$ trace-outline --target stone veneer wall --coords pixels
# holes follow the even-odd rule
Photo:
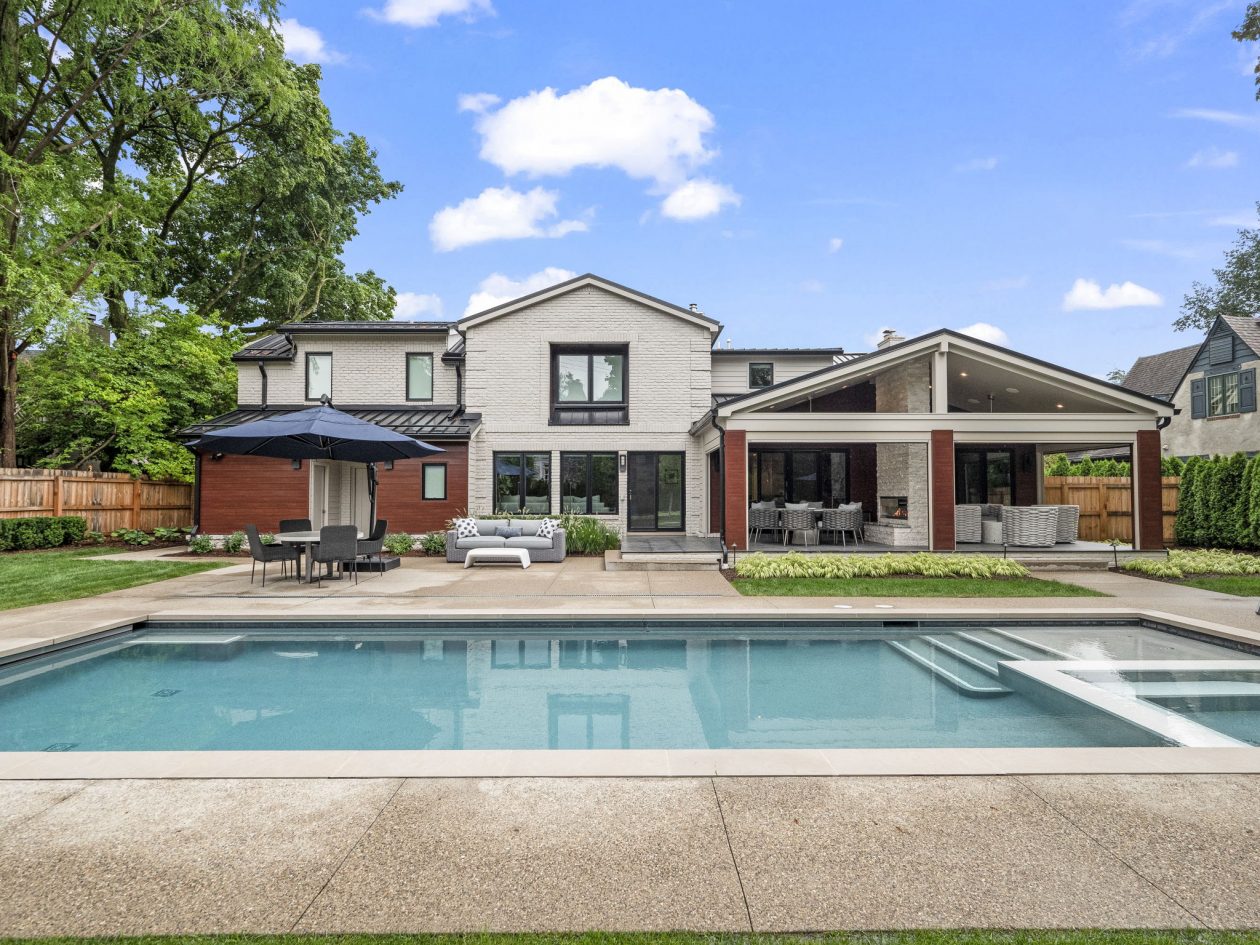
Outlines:
[[[881,443],[876,446],[876,497],[907,495],[909,515],[906,526],[875,523],[865,527],[868,540],[897,546],[913,545],[926,546],[930,541],[929,523],[928,452],[927,445],[920,443]],[[930,366],[927,357],[893,367],[875,378],[876,398],[876,411],[880,413],[930,413]]]

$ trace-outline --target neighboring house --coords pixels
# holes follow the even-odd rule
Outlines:
[[[868,515],[867,539],[893,546],[953,548],[955,502],[1031,505],[1041,500],[1041,455],[1071,448],[1124,447],[1136,458],[1134,497],[1139,545],[1160,547],[1159,429],[1173,411],[1165,402],[950,331],[939,331],[908,341],[888,331],[875,352],[851,355],[840,349],[738,349],[716,345],[722,326],[693,307],[683,308],[589,274],[454,322],[308,323],[287,326],[239,351],[240,393],[238,410],[184,431],[190,436],[257,417],[263,411],[296,410],[330,396],[335,406],[443,447],[442,454],[381,469],[378,509],[393,530],[439,530],[458,512],[514,511],[595,514],[628,531],[721,535],[730,546],[747,548],[747,508],[751,501],[861,502]],[[366,479],[361,465],[202,455],[198,456],[198,527],[219,534],[252,522],[269,531],[283,518],[311,517],[316,525],[367,518]]]
[[[1218,316],[1201,343],[1161,354],[1139,358],[1124,380],[1124,387],[1171,402],[1177,412],[1162,434],[1163,454],[1183,458],[1242,452],[1260,453],[1260,420],[1256,412],[1256,367],[1260,362],[1260,320],[1247,317]]]

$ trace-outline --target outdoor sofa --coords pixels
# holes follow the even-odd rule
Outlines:
[[[462,563],[471,549],[478,548],[515,548],[528,550],[531,562],[562,562],[566,555],[566,537],[563,528],[557,528],[550,539],[537,536],[540,520],[500,519],[477,519],[478,536],[459,539],[453,529],[446,533],[446,561],[453,563]],[[520,536],[507,538],[495,535],[499,528],[520,529]]]

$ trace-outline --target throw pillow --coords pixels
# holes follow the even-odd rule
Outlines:
[[[475,519],[469,518],[456,518],[453,523],[457,539],[478,537],[479,533]]]
[[[521,537],[522,533],[522,529],[503,526],[498,526],[495,532],[496,537],[508,538]]]
[[[560,523],[557,521],[549,518],[545,518],[540,521],[537,534],[539,538],[551,539]]]

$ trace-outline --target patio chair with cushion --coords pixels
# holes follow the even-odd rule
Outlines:
[[[255,572],[258,562],[262,562],[262,586],[265,587],[267,563],[280,561],[283,577],[286,572],[286,566],[288,562],[293,562],[296,566],[300,556],[295,548],[283,545],[263,545],[259,532],[255,525],[249,524],[245,528],[252,560],[251,567],[251,585],[254,581]]]
[[[812,537],[816,544],[818,540],[817,525],[817,519],[813,511],[807,508],[786,508],[782,514],[782,525],[784,532],[784,545],[796,534],[804,534],[804,544],[808,546]]]
[[[833,543],[838,535],[841,545],[846,544],[846,536],[852,534],[855,543],[860,542],[863,526],[861,509],[859,504],[856,508],[845,506],[834,509],[827,509],[823,511],[820,525],[820,531],[832,533]]]
[[[312,563],[316,565],[323,564],[335,566],[341,576],[345,575],[345,563],[356,559],[358,552],[358,527],[354,525],[335,525],[321,527],[319,542],[313,549],[311,557]],[[321,579],[323,572],[316,567],[317,586],[322,586]],[[354,570],[355,583],[358,584],[358,571]]]
[[[955,505],[955,543],[979,543],[982,539],[982,505]]]
[[[279,521],[279,533],[304,532],[312,530],[312,521],[308,518],[302,519],[285,519]],[[297,551],[299,558],[299,569],[302,569],[302,557],[306,548],[302,545],[291,545]]]
[[[1004,509],[1002,519],[1003,543],[1007,545],[1030,547],[1052,547],[1058,540],[1058,507],[1011,506]]]
[[[749,511],[749,519],[748,524],[753,542],[759,541],[763,532],[777,532],[781,530],[781,525],[779,519],[779,510],[772,508],[761,508],[755,505]]]
[[[1058,505],[1057,543],[1065,543],[1076,542],[1079,538],[1080,507],[1075,505]]]

